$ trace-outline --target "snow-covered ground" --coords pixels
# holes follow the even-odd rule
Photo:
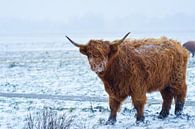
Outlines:
[[[145,123],[137,125],[134,118],[135,112],[129,98],[124,102],[118,115],[116,125],[112,126],[106,126],[104,124],[109,114],[109,110],[107,100],[107,95],[99,78],[90,69],[86,58],[79,53],[71,44],[67,42],[63,35],[47,38],[42,38],[40,37],[36,39],[32,37],[27,39],[19,38],[7,38],[5,37],[0,39],[0,87],[0,129],[21,129],[25,127],[26,122],[26,118],[30,113],[34,113],[41,110],[45,107],[49,107],[60,112],[65,112],[71,115],[75,115],[75,121],[79,122],[83,127],[99,129],[106,128],[110,129],[117,128],[115,129],[134,128],[136,129],[141,128],[156,128],[161,129],[168,128],[166,129],[177,128],[195,128],[195,58],[190,58],[187,71],[187,79],[188,89],[186,98],[187,102],[182,116],[178,118],[175,117],[174,112],[174,105],[172,105],[171,113],[167,119],[161,120],[157,118],[158,114],[161,109],[161,97],[158,92],[150,94],[148,94],[148,101],[145,107]]]

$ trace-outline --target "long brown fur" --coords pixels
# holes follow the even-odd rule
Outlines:
[[[124,101],[127,96],[131,96],[132,100],[134,106],[137,111],[137,121],[144,121],[144,106],[146,102],[146,93],[154,91],[160,91],[163,99],[162,109],[159,115],[159,118],[164,118],[168,116],[172,101],[173,97],[175,100],[175,114],[180,116],[185,100],[187,87],[186,84],[186,68],[188,56],[189,55],[186,49],[181,46],[180,43],[174,40],[168,39],[165,37],[157,39],[128,40],[126,40],[118,46],[112,45],[119,40],[117,40],[112,42],[100,40],[90,40],[84,49],[80,49],[81,53],[86,54],[93,71],[95,69],[94,67],[102,60],[106,60],[107,62],[104,70],[100,72],[98,70],[97,75],[100,77],[104,84],[105,89],[109,96],[109,103],[111,111],[110,115],[108,119],[107,124],[113,124],[116,122],[116,118],[117,112],[120,106],[122,101]],[[97,57],[94,62],[90,60],[90,57]]]

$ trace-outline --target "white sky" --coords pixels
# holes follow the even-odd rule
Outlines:
[[[140,30],[138,29],[142,28],[149,29],[150,27],[154,29],[173,29],[180,30],[181,25],[183,31],[185,28],[195,30],[195,28],[190,28],[195,22],[195,0],[130,0],[0,0],[0,33],[6,33],[9,31],[17,32],[18,29],[21,28],[21,32],[50,32],[53,30],[56,32],[61,32],[66,30],[75,32],[76,31],[100,30],[103,32],[106,31],[118,28],[118,27],[125,28],[127,27]],[[185,22],[181,22],[182,19]]]

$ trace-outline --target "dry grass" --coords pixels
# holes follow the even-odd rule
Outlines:
[[[33,114],[28,115],[27,119],[26,117],[27,124],[26,122],[26,127],[24,128],[29,129],[66,129],[75,128],[74,121],[75,116],[70,116],[65,113],[61,115],[58,115],[57,111],[53,111],[53,110],[48,108],[44,108],[41,112],[37,112],[36,115],[31,115]]]

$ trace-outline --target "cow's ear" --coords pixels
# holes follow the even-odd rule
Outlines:
[[[113,41],[110,46],[110,56],[111,56],[117,52],[118,52],[118,48],[120,44],[124,42],[124,41],[130,33],[129,31],[122,39]]]
[[[110,45],[110,47],[111,51],[116,52],[114,51],[118,51],[118,46],[120,45],[116,44],[114,44]]]
[[[67,36],[65,37],[75,46],[79,48],[81,53],[85,55],[87,55],[86,50],[86,45],[82,45],[78,43],[77,43],[71,39]]]
[[[111,47],[110,48],[109,57],[111,57],[117,53],[118,51],[118,49],[119,45],[113,44],[109,46]]]
[[[79,49],[81,54],[86,55],[87,55],[87,52],[86,47],[80,47],[80,49]]]

